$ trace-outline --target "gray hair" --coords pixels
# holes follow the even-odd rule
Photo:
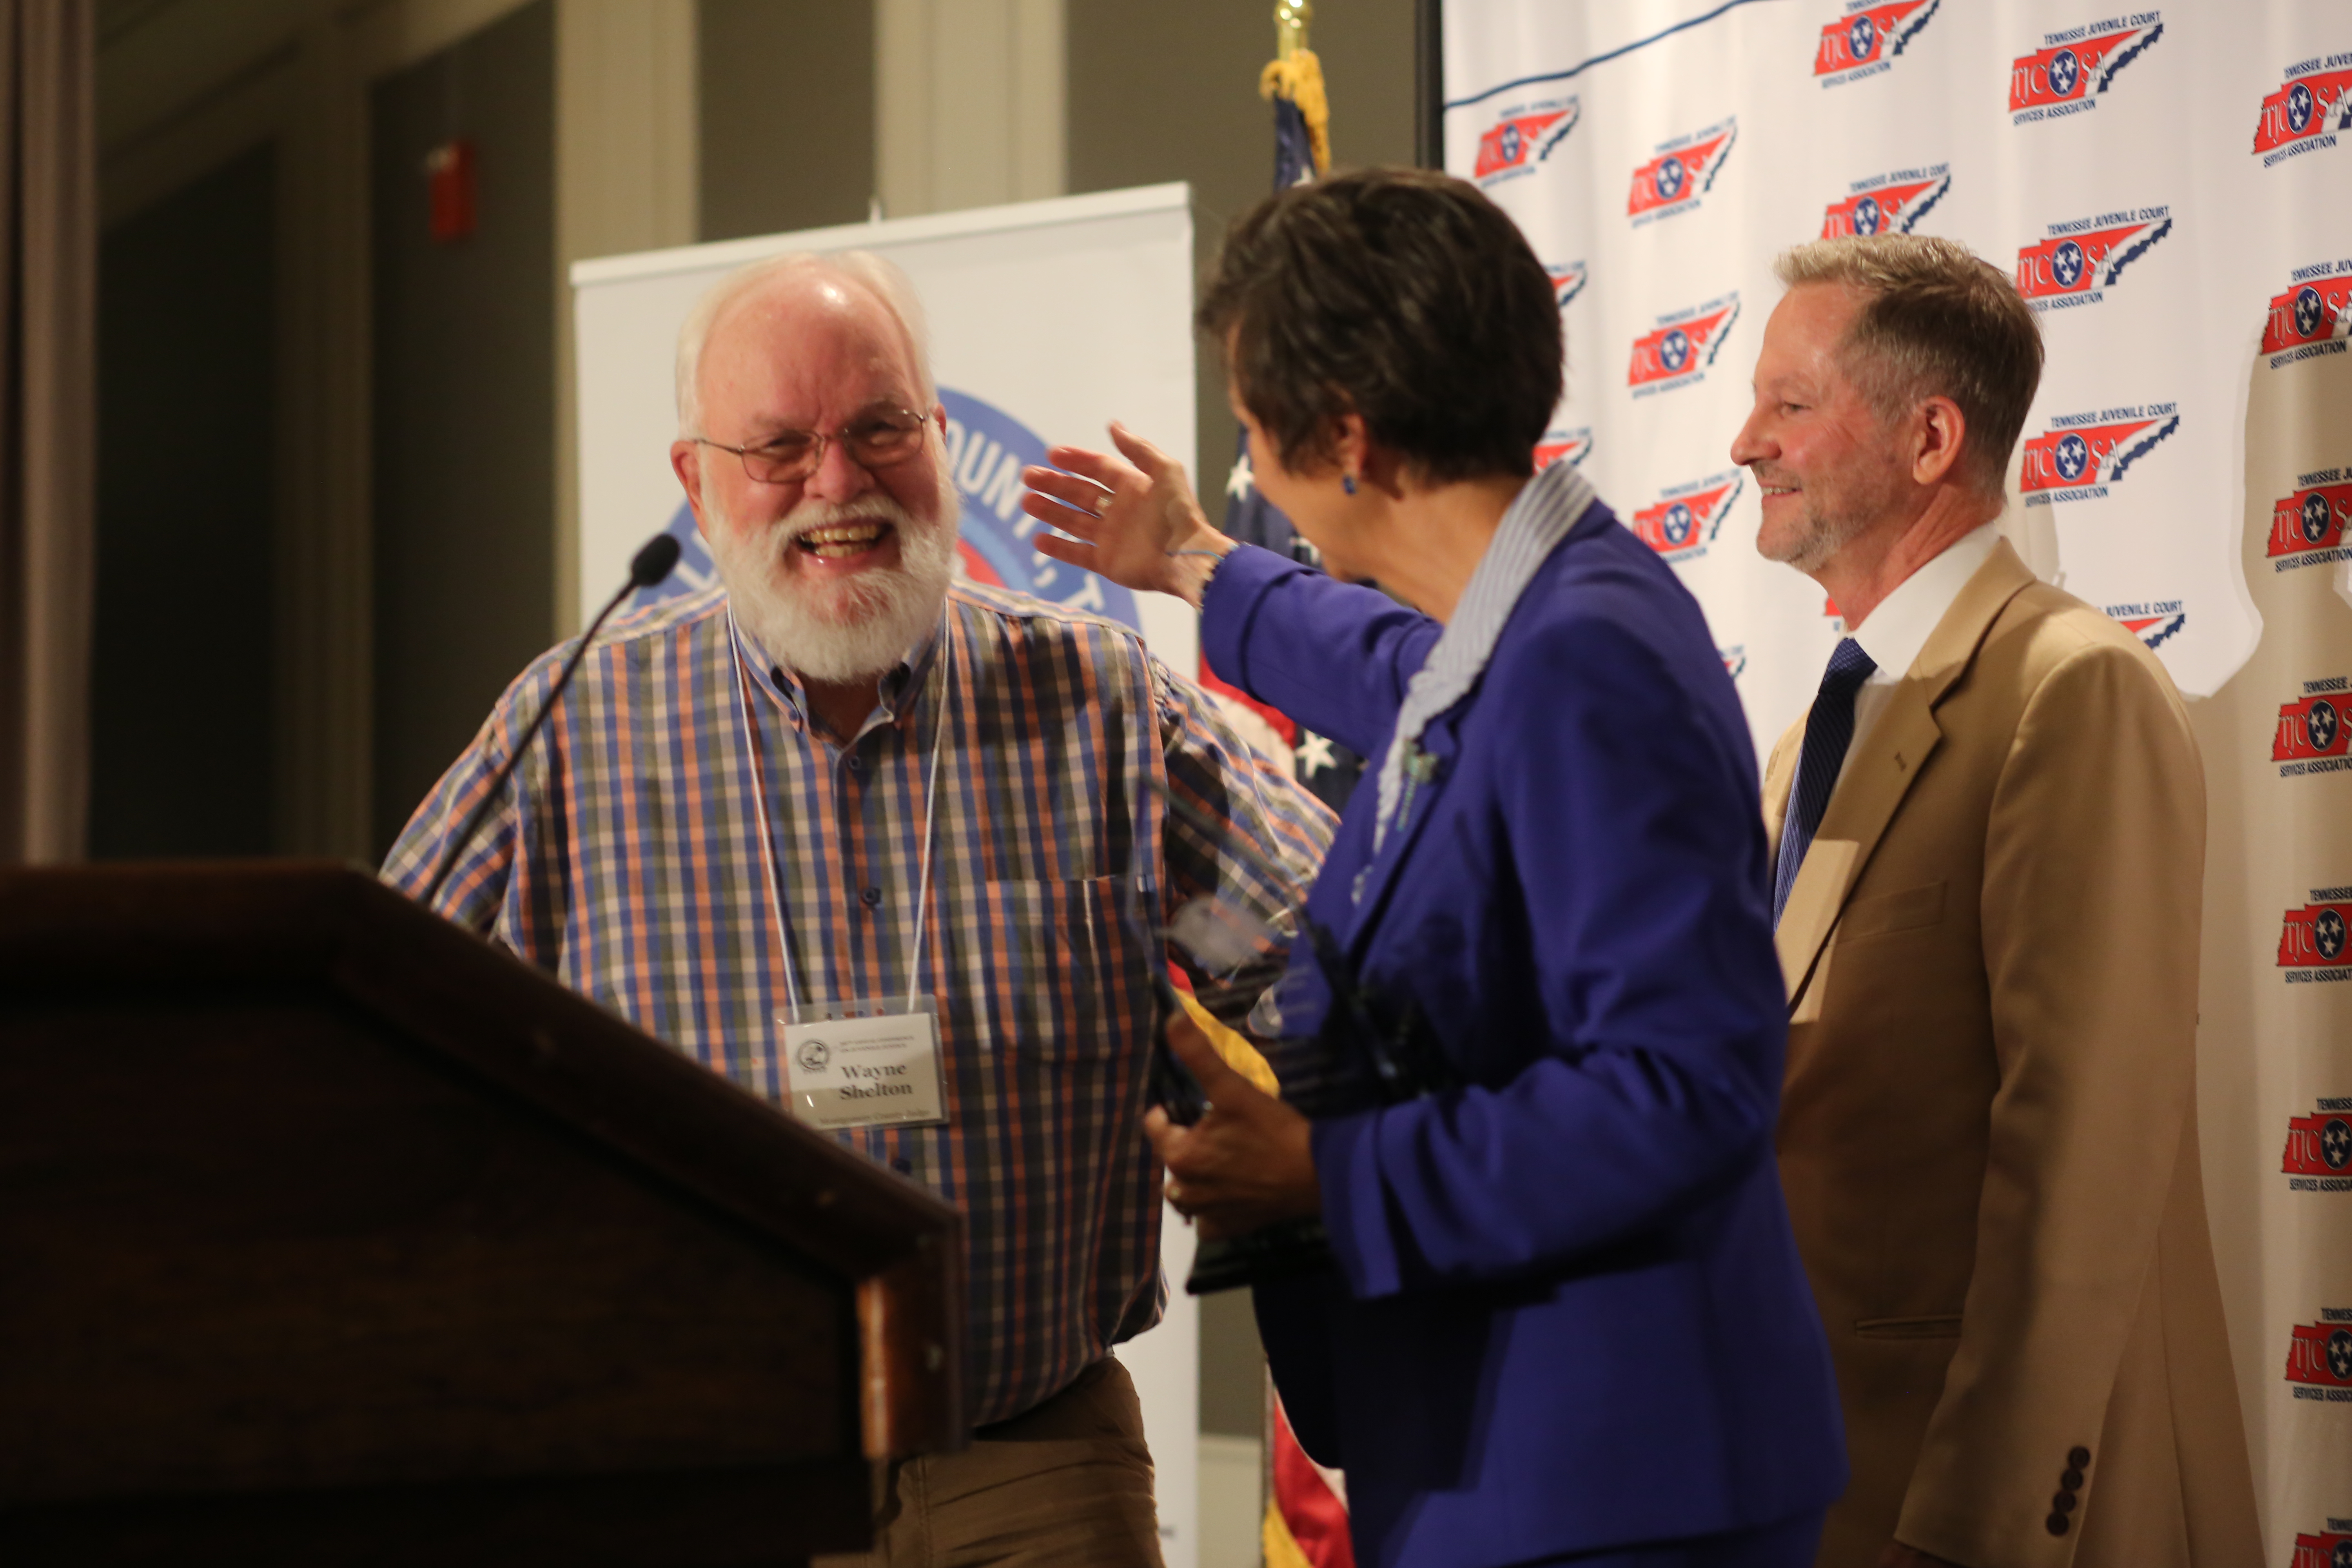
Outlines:
[[[735,268],[710,286],[697,301],[679,329],[675,363],[676,395],[680,439],[700,437],[699,363],[712,327],[728,308],[772,279],[803,271],[818,271],[856,285],[877,297],[891,313],[907,338],[922,405],[916,412],[927,414],[938,399],[929,357],[928,325],[921,301],[903,269],[871,251],[849,250],[827,253],[796,252],[763,258]]]
[[[1990,498],[2001,495],[2009,459],[2021,433],[2043,364],[2043,346],[2035,318],[2007,274],[1951,239],[1906,235],[1831,237],[1795,247],[1775,258],[1774,274],[1788,288],[1816,284],[1845,287],[1864,298],[1841,349],[1845,366],[1882,424],[1902,417],[1927,396],[1948,396],[1960,410],[1966,427],[1961,458],[1969,478]]]

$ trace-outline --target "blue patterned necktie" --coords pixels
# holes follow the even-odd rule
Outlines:
[[[1788,816],[1780,846],[1774,885],[1773,920],[1776,930],[1804,858],[1823,816],[1854,731],[1854,696],[1877,667],[1854,638],[1841,639],[1833,652],[1808,717]]]

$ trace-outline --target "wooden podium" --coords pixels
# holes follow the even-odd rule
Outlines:
[[[961,1231],[956,1211],[357,871],[310,865],[0,872],[0,1563],[293,1565],[780,1564],[868,1542],[871,1461],[961,1446]]]

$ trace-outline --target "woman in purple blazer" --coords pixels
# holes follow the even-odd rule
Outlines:
[[[1507,216],[1467,184],[1434,174],[1386,170],[1282,192],[1234,226],[1199,318],[1223,342],[1256,485],[1320,551],[1329,575],[1227,540],[1207,524],[1176,463],[1116,426],[1119,457],[1063,447],[1030,477],[1029,510],[1066,535],[1038,547],[1134,588],[1178,593],[1201,608],[1207,660],[1227,680],[1372,760],[1307,907],[1346,973],[1330,976],[1299,943],[1274,1058],[1288,1090],[1344,1068],[1349,1026],[1323,1028],[1336,978],[1425,1022],[1437,1089],[1310,1120],[1227,1071],[1194,1033],[1173,1036],[1214,1107],[1190,1129],[1150,1117],[1174,1203],[1213,1237],[1311,1215],[1328,1229],[1335,1267],[1255,1291],[1259,1323],[1293,1428],[1316,1459],[1346,1469],[1357,1553],[1366,1564],[1803,1565],[1846,1473],[1832,1372],[1770,1158],[1786,1029],[1752,745],[1731,684],[1695,600],[1566,462],[1532,471],[1562,385],[1561,324],[1547,274]]]

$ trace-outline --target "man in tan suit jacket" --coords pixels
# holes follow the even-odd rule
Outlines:
[[[1778,942],[1791,996],[1791,1025],[1778,1148],[1789,1205],[1836,1360],[1854,1479],[1829,1519],[1819,1562],[1827,1568],[1958,1563],[1969,1568],[2253,1568],[2261,1562],[2252,1490],[2203,1205],[2193,1085],[2204,810],[2201,766],[2181,702],[2158,661],[2121,626],[2032,575],[1995,531],[2006,468],[2042,368],[2038,328],[2004,275],[1949,241],[1893,237],[1817,242],[1780,258],[1787,294],[1766,328],[1752,414],[1731,449],[1764,489],[1759,550],[1815,577],[1850,626],[1811,714],[1773,749],[1763,794],[1776,853]]]

